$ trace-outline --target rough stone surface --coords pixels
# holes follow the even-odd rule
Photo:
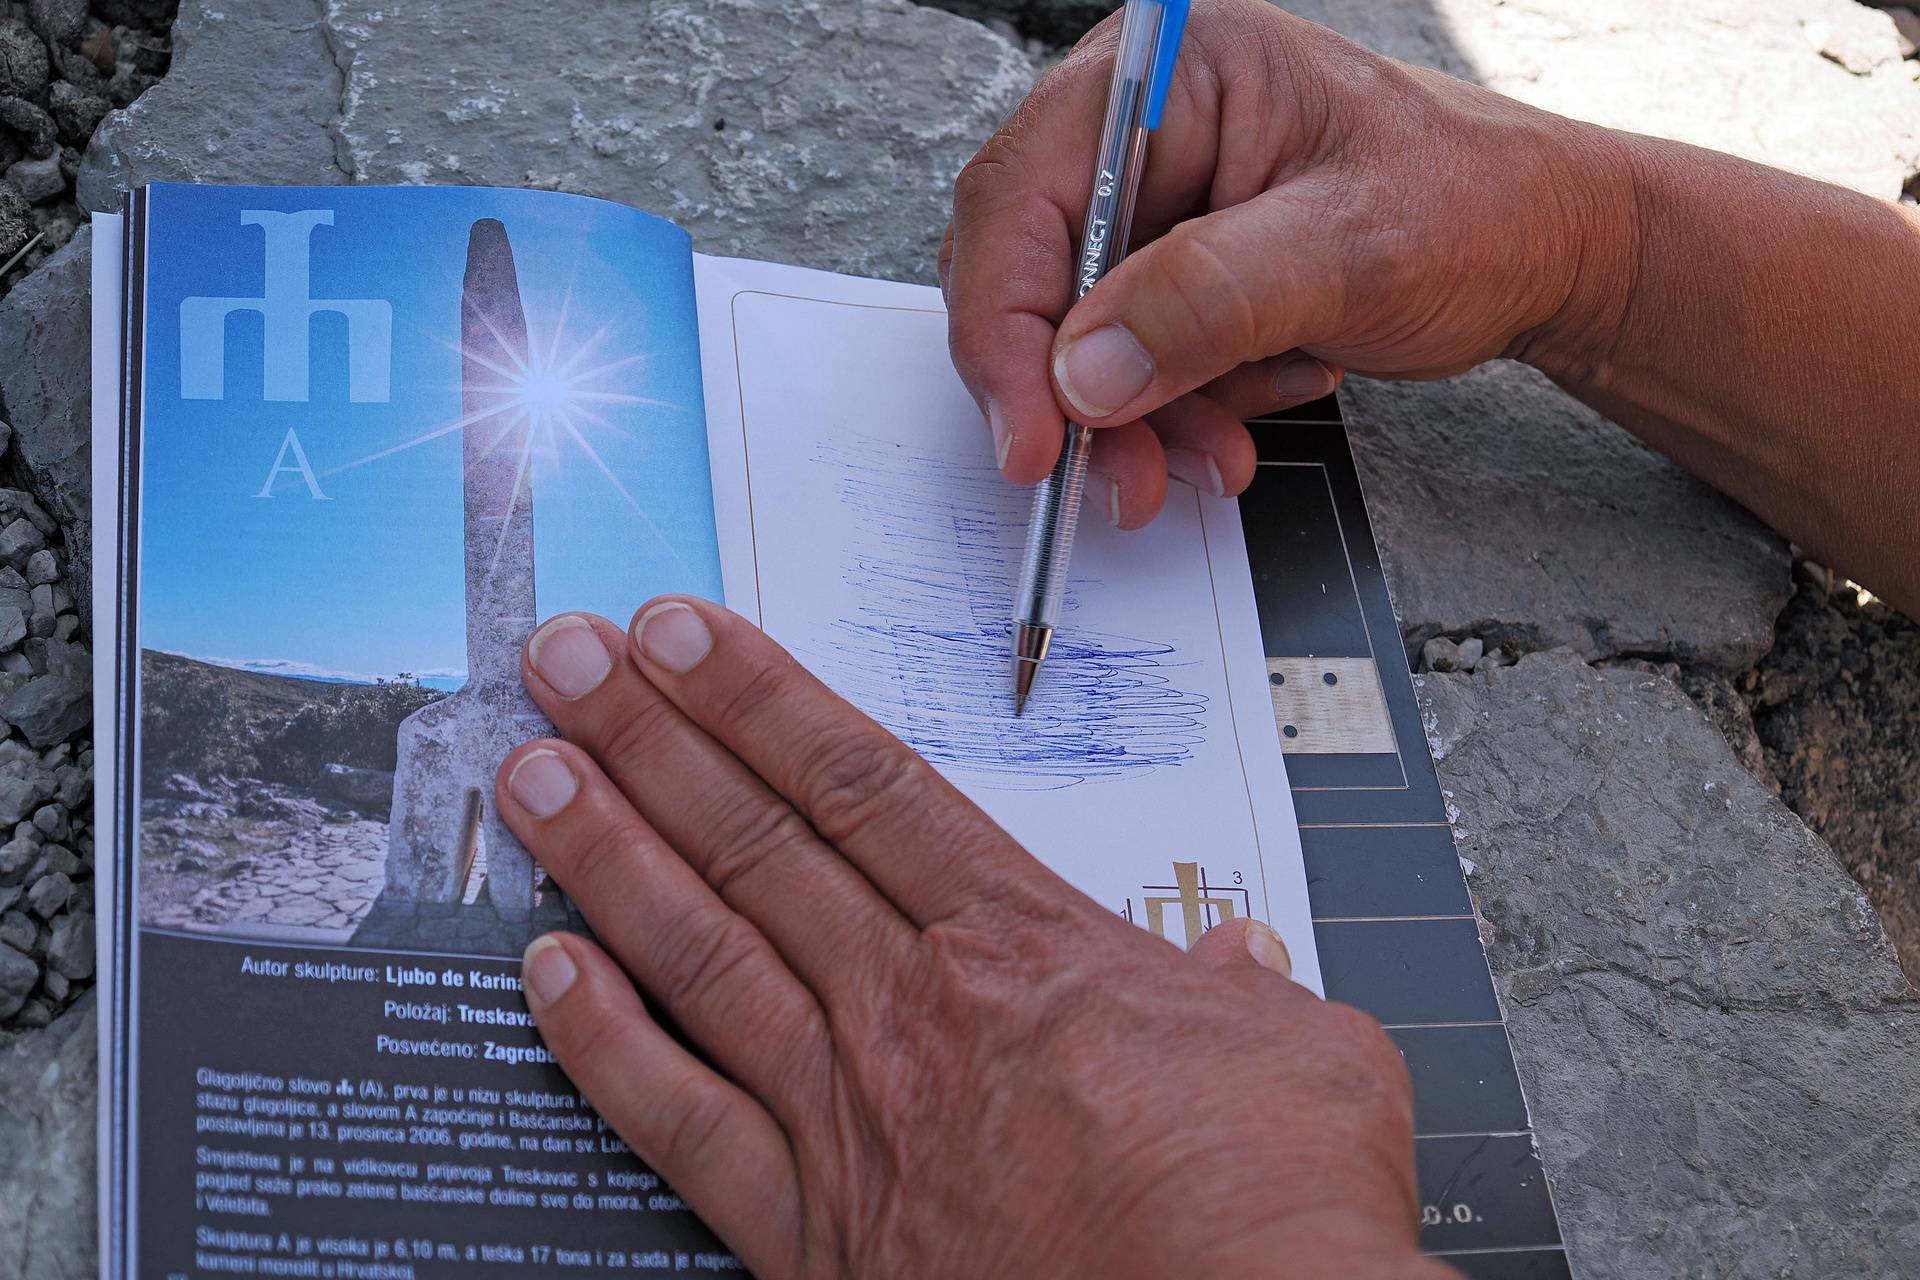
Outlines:
[[[66,191],[66,179],[62,171],[61,158],[57,155],[50,155],[42,159],[23,158],[5,169],[5,180],[16,188],[30,204],[41,204],[58,197]]]
[[[66,533],[71,596],[80,603],[82,615],[90,617],[89,441],[90,419],[89,362],[90,230],[84,230],[0,302],[0,404],[18,436],[19,456],[38,498]]]
[[[129,180],[438,182],[550,187],[612,198],[678,221],[706,252],[749,254],[856,272],[930,280],[953,175],[1024,91],[1032,73],[1021,51],[974,24],[899,0],[775,5],[749,0],[653,4],[642,24],[620,3],[579,4],[568,23],[529,24],[486,0],[453,0],[430,8],[334,2],[326,30],[316,29],[310,2],[261,4],[216,20],[207,6],[184,5],[169,77],[100,130],[80,177],[82,203],[110,208]]]
[[[33,223],[32,210],[26,197],[10,183],[0,184],[0,253],[10,258],[28,245],[35,233]]]
[[[1780,642],[1759,667],[1747,690],[1756,735],[1786,801],[1827,841],[1868,892],[1910,975],[1920,979],[1920,625],[1875,600],[1861,603],[1851,590],[1831,591],[1805,574],[1780,622]]]
[[[1745,771],[1680,690],[1660,677],[1629,670],[1596,670],[1559,651],[1477,674],[1423,677],[1429,734],[1481,912],[1520,1067],[1578,1275],[1590,1280],[1658,1275],[1784,1277],[1906,1274],[1920,1247],[1920,1009],[1864,896],[1816,836]]]
[[[47,88],[50,65],[45,45],[25,24],[12,20],[0,20],[0,95],[32,99]]]
[[[12,1016],[26,1001],[39,977],[40,970],[31,955],[9,943],[0,943],[0,1018]]]
[[[243,5],[185,4],[173,30],[173,64],[168,76],[125,111],[110,116],[95,136],[79,180],[79,204],[85,209],[119,209],[129,182],[156,180],[277,183],[325,183],[343,180],[330,123],[341,102],[342,80],[313,0],[256,0]],[[561,25],[528,24],[558,36]],[[458,43],[490,43],[467,33]]]
[[[98,1274],[94,1211],[96,1156],[96,1061],[95,1001],[90,992],[44,1030],[0,1044],[0,1189],[0,1275],[28,1280],[93,1280]]]
[[[1353,378],[1343,393],[1355,453],[1411,652],[1436,635],[1467,632],[1512,649],[1571,646],[1585,655],[1656,653],[1736,669],[1750,666],[1771,643],[1773,621],[1791,588],[1786,544],[1739,508],[1522,366],[1502,362],[1442,383],[1382,383]]]
[[[1510,96],[1577,118],[1708,146],[1894,199],[1920,165],[1920,88],[1900,56],[1892,18],[1848,0],[1611,0],[1603,5],[1584,0],[1290,0],[1286,7],[1394,56],[1476,81]],[[1843,41],[1849,67],[1820,50]]]
[[[91,705],[89,690],[84,680],[50,672],[29,680],[0,703],[0,716],[23,733],[33,746],[42,747],[61,741],[86,726],[90,721]]]

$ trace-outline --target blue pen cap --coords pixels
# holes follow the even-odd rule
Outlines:
[[[1190,0],[1154,0],[1161,10],[1152,63],[1146,83],[1142,122],[1144,129],[1153,130],[1159,126],[1171,82],[1190,9]]]

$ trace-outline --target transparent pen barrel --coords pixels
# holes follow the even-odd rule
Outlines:
[[[1051,628],[1056,625],[1066,589],[1067,572],[1091,448],[1092,431],[1070,422],[1061,456],[1048,476],[1035,487],[1033,509],[1019,580],[1026,588],[1015,604],[1015,622]]]

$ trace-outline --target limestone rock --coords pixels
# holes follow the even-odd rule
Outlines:
[[[26,895],[26,902],[30,911],[44,920],[50,920],[58,913],[65,910],[72,896],[73,886],[69,877],[63,873],[53,872],[38,879]]]
[[[27,0],[26,8],[28,24],[51,44],[70,44],[76,42],[85,32],[88,20],[87,0]]]
[[[1655,653],[1738,670],[1751,665],[1771,642],[1772,622],[1790,592],[1790,563],[1784,542],[1744,511],[1526,368],[1502,362],[1438,383],[1384,383],[1350,378],[1343,391],[1356,459],[1411,652],[1435,635],[1468,633],[1510,648],[1572,647],[1589,657],[1620,653]]]
[[[48,945],[47,962],[49,968],[70,980],[80,980],[93,976],[96,961],[94,916],[86,912],[76,912],[59,916],[53,924]]]
[[[48,95],[48,112],[54,120],[62,140],[75,146],[85,146],[111,105],[105,98],[64,81],[54,84]]]
[[[90,617],[89,441],[90,423],[89,360],[90,228],[85,228],[0,301],[0,398],[18,438],[19,453],[38,501],[66,532],[68,588],[84,617]]]
[[[1442,783],[1458,808],[1458,852],[1477,867],[1472,884],[1576,1273],[1588,1280],[1655,1275],[1829,1276],[1902,1274],[1920,1250],[1920,1056],[1920,1009],[1863,894],[1817,838],[1745,771],[1680,690],[1662,677],[1625,669],[1595,670],[1562,651],[1470,676],[1424,676],[1423,700]]]
[[[1830,12],[1805,20],[1802,29],[1812,47],[1825,57],[1857,76],[1868,76],[1882,66],[1903,58],[1897,27],[1889,15],[1856,3],[1843,9],[1836,7]]]
[[[52,117],[33,102],[23,98],[0,96],[0,123],[22,137],[30,155],[41,158],[54,153],[58,132]]]
[[[505,13],[487,0],[450,0],[431,9],[397,9],[376,0],[336,4],[334,26],[349,68],[346,110],[339,130],[358,181],[478,182],[555,187],[609,197],[667,217],[690,230],[702,251],[764,257],[853,272],[931,281],[954,175],[1029,86],[1032,70],[1020,50],[972,23],[901,0],[828,0],[801,6],[754,0],[675,0],[651,5],[646,23],[631,22],[615,0],[578,7],[579,24],[600,34],[590,46],[560,28],[544,33],[514,22],[514,38],[474,39]],[[462,85],[463,100],[449,108],[442,86]],[[442,51],[431,63],[415,55],[423,47]]]
[[[23,911],[9,910],[0,915],[0,943],[30,957],[39,934],[39,926]]]
[[[356,767],[329,762],[317,782],[319,791],[357,809],[370,813],[382,814],[388,811],[394,796],[394,772]]]
[[[56,154],[40,159],[23,158],[5,169],[5,180],[14,186],[29,203],[38,205],[57,198],[66,191],[66,179],[61,169],[60,157]]]
[[[1434,67],[1561,114],[1719,149],[1893,199],[1920,164],[1920,88],[1899,59],[1889,18],[1850,0],[1614,0],[1598,5],[1587,0],[1288,0],[1287,8],[1398,58]],[[1809,32],[1822,26],[1850,44],[1866,42],[1868,70],[1860,75],[1823,54]]]
[[[39,967],[30,956],[8,944],[0,943],[0,1018],[11,1017],[26,1001],[40,977]]]
[[[900,0],[826,0],[798,7],[751,0],[657,2],[640,23],[616,0],[579,4],[567,23],[528,24],[523,11],[478,0],[399,8],[364,0],[333,3],[323,40],[305,0],[219,9],[189,1],[181,10],[173,67],[164,82],[101,127],[80,175],[82,204],[116,208],[127,182],[163,178],[238,181],[468,182],[560,188],[620,200],[680,222],[706,252],[747,254],[864,273],[931,280],[954,174],[1026,89],[1032,73],[1021,51],[974,24]]]
[[[48,86],[49,64],[45,46],[24,24],[11,20],[0,20],[0,95],[31,99],[36,97]]]
[[[156,180],[271,184],[340,182],[346,175],[336,161],[331,123],[342,102],[343,82],[330,45],[332,36],[311,0],[253,0],[241,6],[186,1],[173,28],[173,61],[168,75],[125,110],[109,116],[96,134],[80,174],[78,198],[83,209],[121,209],[129,183]],[[522,8],[497,9],[492,20],[503,28],[545,30],[556,40],[564,23],[533,25]],[[495,40],[478,29],[460,35],[457,44]],[[443,80],[440,93],[444,110],[456,81]],[[443,51],[415,61],[444,67]]]
[[[90,992],[43,1030],[30,1032],[0,1047],[0,1186],[8,1190],[0,1199],[0,1275],[27,1280],[93,1280],[98,1274],[95,1211],[96,1064],[95,999]]]
[[[91,700],[85,680],[55,673],[34,677],[0,702],[0,717],[20,730],[33,746],[42,747],[61,741],[88,724],[91,716]]]
[[[43,549],[29,555],[24,571],[29,583],[35,586],[49,584],[58,580],[60,575],[55,557],[51,550]]]
[[[0,254],[9,258],[29,244],[35,233],[33,212],[26,197],[10,183],[0,183]]]

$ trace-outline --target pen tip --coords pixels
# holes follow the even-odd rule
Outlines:
[[[1016,717],[1022,716],[1029,699],[1039,665],[1037,662],[1017,660],[1014,665]]]

